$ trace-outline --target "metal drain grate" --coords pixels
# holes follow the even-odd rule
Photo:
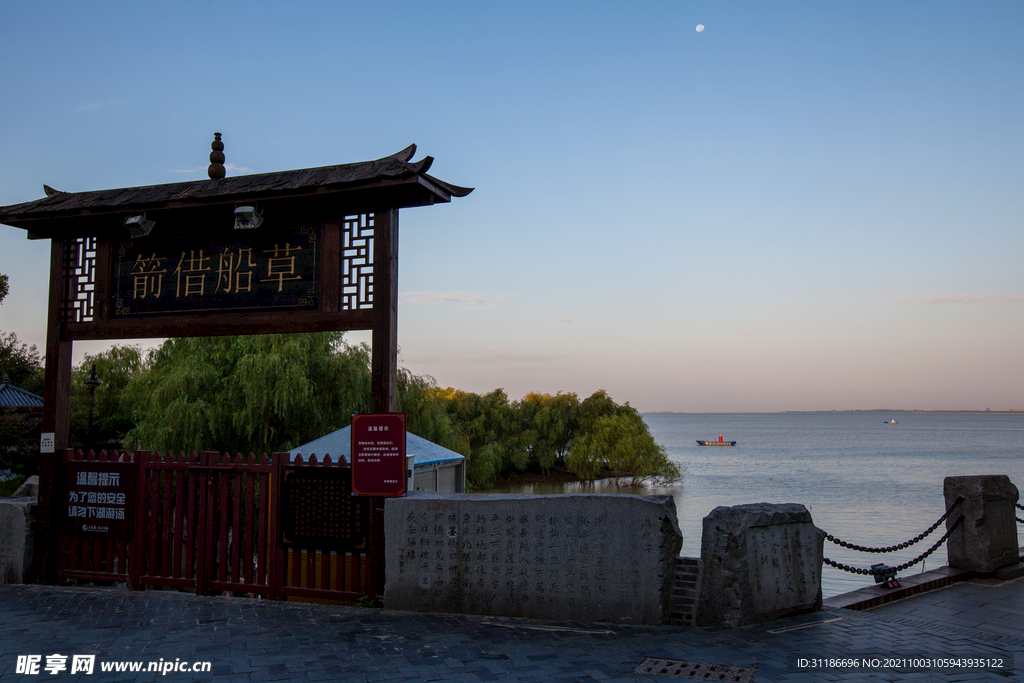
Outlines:
[[[668,659],[647,658],[632,672],[636,674],[659,676],[671,676],[689,680],[708,681],[716,681],[732,683],[751,683],[755,671],[754,667],[743,667]]]

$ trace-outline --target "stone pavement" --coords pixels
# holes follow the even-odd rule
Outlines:
[[[1024,579],[1003,582],[979,578],[867,611],[834,609],[741,629],[705,629],[681,627],[638,627],[411,613],[221,597],[200,597],[168,591],[131,592],[118,588],[0,585],[0,681],[349,681],[360,683],[378,681],[486,681],[545,682],[680,681],[679,677],[633,674],[648,657],[737,667],[729,677],[697,680],[768,681],[1024,681]],[[1014,671],[973,669],[928,670],[912,673],[880,668],[797,670],[795,658],[851,658],[855,656],[998,658]],[[209,673],[102,673],[101,665],[120,661],[161,663],[211,661]],[[71,674],[71,655],[95,655],[94,674]],[[17,673],[18,655],[41,655],[38,675]],[[44,670],[48,655],[68,655],[67,668],[52,675]]]

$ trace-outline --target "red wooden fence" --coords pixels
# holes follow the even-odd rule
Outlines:
[[[112,539],[88,536],[61,535],[58,540],[57,566],[58,578],[86,581],[103,581],[128,582],[128,567],[131,563],[129,557],[131,542],[123,539]],[[112,462],[134,462],[132,453],[127,452],[120,454],[116,451],[109,452],[101,450],[98,455],[91,450],[86,454],[66,449],[65,460]],[[67,495],[64,489],[63,469],[59,468],[52,480],[62,506],[67,506]]]
[[[133,453],[67,451],[64,461],[127,461],[137,464],[137,498],[134,536],[128,541],[61,534],[57,579],[120,582],[137,591],[152,586],[179,588],[202,594],[234,593],[280,599],[299,597],[351,601],[375,592],[373,564],[382,553],[349,553],[300,548],[285,549],[279,546],[279,522],[273,492],[283,466],[346,467],[344,460],[334,463],[328,455],[320,463],[315,456],[290,463],[288,453],[241,456],[211,452],[179,454],[142,451]],[[63,487],[63,477],[55,476],[54,485]]]

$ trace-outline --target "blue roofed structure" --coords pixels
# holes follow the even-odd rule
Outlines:
[[[43,409],[43,398],[10,384],[9,376],[4,373],[0,387],[0,409],[7,410],[12,410],[20,412],[39,411]]]
[[[414,458],[414,486],[416,490],[456,492],[463,492],[465,488],[465,457],[457,453],[409,432],[406,432],[406,453],[408,458]],[[344,457],[346,462],[350,462],[351,452],[351,426],[347,426],[289,451],[290,456],[300,455],[307,457],[315,454],[319,460],[328,454],[336,461],[339,455]]]

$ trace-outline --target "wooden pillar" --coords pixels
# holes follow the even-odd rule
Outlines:
[[[54,238],[51,242],[50,276],[46,344],[44,392],[44,407],[41,431],[54,433],[54,450],[59,453],[68,446],[69,432],[71,365],[72,342],[66,340],[64,332],[64,311],[66,304],[69,284],[67,280],[65,249],[69,240]]]
[[[398,259],[398,209],[388,209],[375,212],[374,278],[373,323],[371,352],[373,413],[395,412],[397,408],[397,349]]]
[[[65,318],[64,314],[69,288],[65,250],[70,240],[54,238],[51,242],[50,276],[45,357],[44,404],[41,433],[54,433],[54,453],[40,454],[39,473],[38,523],[35,532],[33,571],[34,580],[53,584],[56,580],[56,559],[58,534],[55,528],[61,503],[54,494],[56,485],[63,476],[62,450],[69,446],[70,388],[72,357],[72,342],[65,339],[64,328]]]
[[[398,260],[398,209],[387,209],[375,212],[374,277],[373,321],[371,355],[371,382],[373,413],[397,412],[397,348]],[[385,579],[384,498],[375,496],[370,499],[369,580],[368,592],[375,596],[383,595]]]

